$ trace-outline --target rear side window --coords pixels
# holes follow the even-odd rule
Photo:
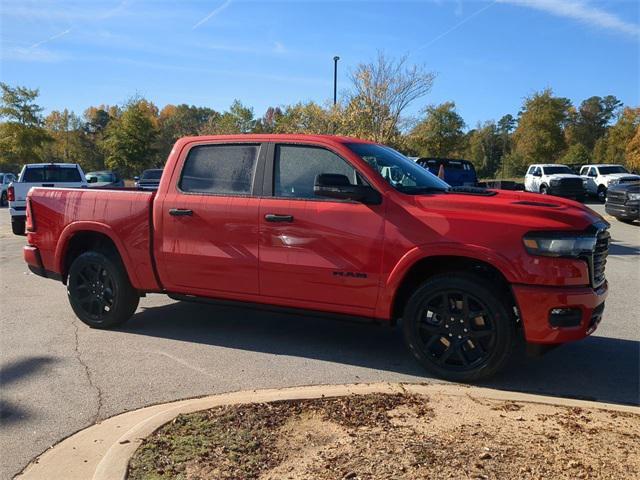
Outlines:
[[[341,174],[346,176],[352,184],[358,184],[357,171],[340,157],[332,152],[320,147],[289,145],[277,145],[274,169],[274,197],[312,198],[319,199],[314,193],[315,176],[322,174]]]
[[[51,165],[53,166],[31,167],[26,168],[22,181],[28,183],[37,183],[41,182],[50,183],[68,183],[81,182],[82,180],[79,172],[77,168],[61,167]]]
[[[250,195],[260,148],[260,145],[207,145],[192,148],[185,162],[179,186],[182,191],[194,193]]]

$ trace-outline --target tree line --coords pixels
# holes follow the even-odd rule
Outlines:
[[[480,177],[487,178],[521,176],[530,163],[613,163],[626,165],[630,170],[640,170],[640,108],[625,106],[614,96],[592,96],[576,106],[569,99],[555,96],[551,88],[536,92],[525,98],[519,112],[481,123],[468,130],[453,101],[424,107],[416,118],[405,114],[409,106],[423,100],[430,91],[436,76],[423,66],[408,64],[406,56],[395,60],[380,53],[372,62],[359,64],[350,76],[350,86],[336,105],[322,105],[312,101],[268,108],[262,116],[257,116],[252,108],[236,99],[226,111],[219,112],[211,108],[184,104],[159,107],[147,99],[137,96],[120,105],[101,105],[89,107],[80,115],[66,109],[43,115],[43,108],[37,102],[39,90],[0,83],[2,94],[0,109],[0,171],[18,171],[24,163],[45,162],[78,162],[85,171],[112,169],[129,178],[146,168],[163,166],[175,140],[183,136],[249,133],[305,133],[345,135],[368,139],[390,145],[410,156],[426,156],[469,159],[474,163]]]

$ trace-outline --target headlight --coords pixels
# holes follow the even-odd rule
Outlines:
[[[640,193],[628,193],[627,195],[629,200],[636,201],[640,200]]]
[[[619,183],[621,179],[615,178],[609,180],[608,185],[615,185]]]
[[[596,237],[593,235],[587,235],[580,233],[575,234],[560,232],[532,232],[523,238],[524,245],[529,254],[536,255],[558,257],[566,256],[577,257],[583,254],[591,254],[596,246]]]

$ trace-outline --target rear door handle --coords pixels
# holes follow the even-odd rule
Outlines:
[[[268,214],[267,214],[264,217],[266,221],[271,222],[286,222],[290,223],[293,222],[294,217],[291,215]]]
[[[173,208],[169,210],[169,214],[173,216],[191,216],[193,215],[193,211],[189,209],[179,209]]]

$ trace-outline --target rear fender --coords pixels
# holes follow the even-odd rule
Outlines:
[[[102,223],[89,221],[78,221],[70,224],[65,227],[57,243],[55,254],[57,272],[64,274],[65,259],[69,243],[76,233],[85,232],[94,232],[102,234],[109,238],[113,243],[121,258],[130,280],[134,288],[138,289],[142,288],[141,282],[136,273],[131,259],[123,243],[110,226]]]

